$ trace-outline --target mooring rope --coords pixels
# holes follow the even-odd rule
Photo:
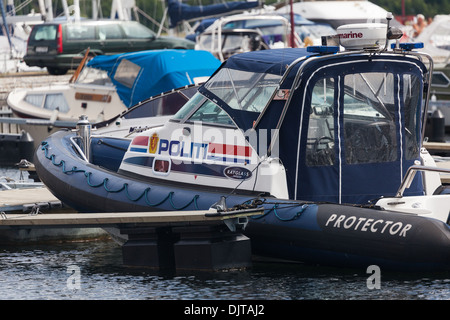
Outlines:
[[[273,212],[276,218],[283,222],[292,221],[300,217],[309,205],[305,203],[301,204],[302,203],[294,203],[272,202],[266,202],[267,199],[258,197],[258,198],[248,200],[241,204],[233,207],[233,209],[244,209],[255,208],[258,206],[265,204],[274,204],[270,209],[265,209],[263,214],[255,216],[251,216],[250,218],[256,220],[260,219],[268,215]],[[300,207],[299,211],[295,212],[291,217],[283,217],[279,214],[278,210],[293,208],[296,207]],[[280,206],[284,204],[286,206]]]
[[[148,206],[155,207],[163,204],[164,202],[168,201],[174,210],[182,210],[188,207],[193,203],[196,210],[199,210],[197,202],[199,195],[195,195],[186,205],[179,207],[176,206],[173,201],[174,191],[170,191],[166,197],[160,201],[156,203],[151,203],[148,197],[149,192],[151,191],[151,187],[147,187],[141,194],[134,198],[130,194],[128,188],[128,183],[123,183],[121,187],[115,190],[109,188],[107,185],[109,178],[104,178],[102,182],[95,184],[91,181],[92,172],[89,172],[83,169],[79,169],[75,166],[68,170],[66,168],[66,164],[65,160],[61,160],[57,164],[55,154],[49,155],[48,145],[49,147],[48,141],[43,141],[41,144],[41,150],[43,150],[45,158],[51,161],[54,166],[61,167],[63,173],[68,175],[74,173],[83,173],[86,178],[87,185],[93,188],[98,188],[103,186],[106,192],[111,193],[119,193],[125,190],[125,194],[128,199],[133,202],[138,202],[143,196],[145,201]]]
[[[309,205],[305,204],[301,205],[301,206],[299,211],[295,212],[291,217],[283,217],[279,214],[278,210],[285,209],[293,207],[294,206],[290,205],[286,207],[280,207],[280,203],[275,203],[272,208],[268,209],[265,210],[264,214],[258,216],[254,216],[250,218],[257,220],[269,215],[272,211],[278,220],[286,222],[295,220],[295,219],[299,218]],[[300,205],[294,205],[296,206],[300,206]]]

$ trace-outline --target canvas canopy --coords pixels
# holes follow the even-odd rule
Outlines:
[[[168,0],[168,12],[170,19],[170,28],[173,28],[183,21],[188,21],[205,17],[211,17],[218,16],[225,13],[229,14],[235,12],[242,11],[257,7],[260,5],[259,1],[238,1],[224,2],[216,4],[207,5],[203,6],[192,6],[185,4],[178,0]]]
[[[394,196],[408,168],[420,159],[422,116],[422,99],[423,79],[427,69],[419,59],[390,55],[376,55],[366,54],[317,56],[313,58],[305,49],[281,49],[246,53],[230,57],[206,84],[199,91],[225,110],[240,129],[248,135],[257,134],[258,140],[252,144],[262,157],[269,150],[260,141],[265,138],[272,143],[271,156],[279,157],[286,169],[289,195],[290,199],[364,204],[381,196]],[[421,178],[418,174],[406,194],[422,194]],[[295,59],[299,61],[293,68],[287,68]],[[265,104],[273,97],[269,105]]]
[[[123,102],[127,107],[131,107],[144,100],[152,96],[177,88],[192,84],[199,78],[208,77],[220,66],[220,61],[207,51],[193,50],[153,50],[114,55],[105,55],[97,56],[86,64],[89,67],[105,70],[115,86],[119,96]]]

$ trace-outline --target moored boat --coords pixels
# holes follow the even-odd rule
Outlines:
[[[383,24],[345,26],[338,29],[340,42],[347,50],[340,52],[339,47],[323,46],[304,49],[272,49],[231,56],[165,126],[144,131],[130,139],[111,140],[111,150],[115,142],[122,143],[122,151],[112,153],[118,165],[105,169],[112,160],[95,158],[95,137],[79,137],[73,132],[59,132],[49,136],[36,153],[35,165],[41,179],[54,194],[65,203],[82,212],[117,211],[184,210],[265,206],[266,212],[250,221],[245,232],[251,239],[253,254],[289,260],[343,266],[366,266],[376,264],[383,268],[404,270],[450,270],[449,188],[441,183],[440,172],[448,172],[438,168],[422,144],[432,67],[430,57],[413,51],[410,44],[388,50],[386,30],[390,38],[399,33]]]
[[[74,128],[80,115],[85,115],[93,122],[100,122],[107,121],[137,104],[151,97],[170,90],[184,86],[204,82],[221,63],[208,52],[192,50],[173,50],[152,50],[105,56],[98,56],[87,62],[85,68],[81,64],[79,71],[69,83],[59,84],[52,84],[48,86],[32,88],[16,88],[8,95],[7,102],[15,115],[23,120],[20,124],[21,128],[30,134],[34,140],[38,144],[51,133],[65,127]]]

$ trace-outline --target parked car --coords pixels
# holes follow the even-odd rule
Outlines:
[[[83,57],[88,47],[90,55],[115,54],[127,52],[157,49],[194,49],[194,42],[181,38],[161,36],[157,37],[155,33],[141,24],[135,21],[101,20],[83,20],[79,22],[55,22],[36,25],[31,32],[28,40],[27,51],[23,61],[29,66],[46,67],[50,74],[64,74],[70,69],[75,69]]]

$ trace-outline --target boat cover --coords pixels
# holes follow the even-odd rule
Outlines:
[[[242,1],[224,2],[217,4],[208,5],[204,6],[192,6],[182,3],[178,0],[168,0],[168,12],[170,19],[170,28],[176,27],[180,22],[185,21],[202,18],[203,17],[216,16],[220,15],[224,13],[230,13],[238,11],[242,11],[257,7],[260,5],[259,1]]]
[[[277,154],[286,168],[289,194],[289,199],[342,203],[363,204],[382,196],[394,196],[408,168],[421,158],[419,154],[421,142],[421,108],[422,94],[420,88],[426,68],[421,62],[414,58],[382,57],[374,56],[369,59],[365,55],[345,56],[339,58],[303,59],[311,55],[304,49],[274,49],[262,51],[245,53],[230,57],[221,67],[237,70],[229,72],[236,88],[240,86],[245,72],[256,75],[254,84],[261,79],[259,75],[267,73],[281,76],[293,61],[300,59],[280,85],[281,89],[291,90],[289,99],[273,99],[255,128],[258,137],[265,132],[269,141],[271,137],[268,133],[279,128]],[[332,110],[326,111],[328,120],[334,123],[333,134],[325,139],[319,136],[316,141],[316,145],[323,146],[329,141],[333,146],[327,155],[329,162],[308,163],[307,150],[312,148],[308,130],[310,116],[317,94],[313,90],[314,85],[323,83],[323,79],[333,79],[334,92],[341,92],[330,96]],[[385,83],[391,100],[383,104],[376,100],[362,80],[355,84],[362,84],[366,91],[361,91],[352,97],[353,87],[344,82],[347,75],[356,76],[362,73],[367,76],[374,75],[385,75]],[[210,99],[214,99],[233,119],[243,132],[248,132],[260,114],[229,106],[214,93],[214,80],[212,77],[199,91]],[[373,116],[390,124],[382,126],[382,121],[370,122],[352,119],[346,108],[352,99],[356,102],[359,93],[359,105],[367,101],[377,107],[376,111],[380,116]],[[419,195],[423,193],[421,175],[417,175],[405,195]],[[356,131],[352,134],[351,127],[360,126],[363,137],[357,141]],[[266,154],[267,150],[257,150],[261,157]],[[352,159],[352,153],[358,153],[359,160]],[[215,74],[214,79],[221,72],[220,68]],[[382,130],[387,131],[386,135],[381,134]],[[317,150],[308,154],[314,156]],[[301,76],[294,78],[299,71]],[[253,81],[247,76],[246,81]],[[320,117],[325,118],[324,111]],[[221,80],[226,79],[226,73]],[[298,81],[294,86],[292,81]]]
[[[125,105],[129,108],[150,97],[177,88],[187,85],[194,84],[195,78],[204,77],[209,77],[220,65],[220,61],[209,52],[200,50],[186,50],[166,49],[164,50],[152,50],[113,55],[103,55],[97,56],[88,62],[87,66],[103,70],[107,72],[116,89],[119,96]]]

